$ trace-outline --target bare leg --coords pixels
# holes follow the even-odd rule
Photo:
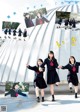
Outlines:
[[[39,97],[39,89],[40,88],[36,87],[35,88],[36,97]]]
[[[56,101],[54,99],[54,84],[50,84],[50,90],[52,97],[52,101]]]
[[[41,89],[41,96],[44,97],[44,89]]]
[[[35,91],[37,99],[37,102],[40,102],[39,93],[39,88],[37,87],[35,87]]]
[[[69,88],[72,89],[72,83],[70,81],[69,86]]]
[[[72,82],[70,82],[68,83],[70,91],[72,92],[72,88],[73,90],[72,86]]]
[[[75,98],[77,98],[78,88],[78,86],[74,86],[75,92]]]
[[[41,89],[41,90],[42,102],[44,102],[44,89]]]
[[[54,85],[52,84],[50,84],[50,89],[51,95],[54,95]]]

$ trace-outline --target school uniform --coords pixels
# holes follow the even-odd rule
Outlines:
[[[30,65],[28,68],[34,71],[35,71],[35,76],[36,76],[34,80],[35,84],[35,86],[39,88],[39,89],[43,89],[47,87],[46,83],[43,77],[43,72],[41,72],[39,71],[39,67],[35,66],[31,67]]]
[[[36,18],[36,25],[38,25],[43,24],[46,20],[46,22],[50,22],[44,17],[40,17],[42,18]]]
[[[68,25],[69,20],[67,18],[65,21],[65,26],[69,26]]]
[[[16,36],[16,30],[13,30],[13,36]]]
[[[69,20],[69,25],[72,26],[72,20]]]
[[[25,17],[25,24],[27,28],[31,27],[35,26],[34,25],[33,21],[29,18]]]
[[[76,23],[74,19],[72,22],[72,27],[75,28],[76,28]]]
[[[18,32],[18,36],[22,36],[22,31],[20,29]]]
[[[12,98],[13,97],[17,97],[17,95],[14,89],[10,89],[10,91],[6,93],[5,92],[5,96],[6,96],[10,94]]]
[[[67,78],[68,83],[71,83],[70,73],[69,75],[68,73]]]
[[[18,89],[19,90],[11,89],[10,90],[10,91],[6,93],[5,92],[5,96],[9,95],[10,93],[11,97],[17,97],[19,95],[27,97],[25,96],[28,96],[24,93],[22,93],[22,91]]]
[[[41,66],[43,69],[44,65],[47,65],[47,84],[55,84],[56,82],[60,82],[59,76],[58,75],[56,69],[58,66],[57,60],[55,59],[51,60],[48,58],[46,58],[44,62]]]
[[[79,83],[77,74],[79,69],[80,63],[78,62],[76,62],[76,63],[72,65],[73,64],[67,64],[67,65],[62,67],[62,69],[68,69],[69,70],[69,74],[70,80],[74,86],[78,86],[78,82]]]
[[[8,31],[8,29],[5,29],[4,32],[5,35],[7,35]]]
[[[61,25],[62,21],[61,17],[58,22],[59,25]]]
[[[27,37],[27,31],[24,31],[23,33],[23,37]]]
[[[9,29],[9,35],[11,35],[11,29]]]

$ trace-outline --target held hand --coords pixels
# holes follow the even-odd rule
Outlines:
[[[44,70],[40,67],[39,66],[39,71],[42,72]]]
[[[30,65],[26,65],[27,69],[29,66]]]
[[[63,66],[58,66],[59,69],[63,68],[61,67]]]

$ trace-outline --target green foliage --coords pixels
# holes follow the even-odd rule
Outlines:
[[[67,18],[65,19],[70,18],[70,12],[68,12],[56,11],[56,17],[59,18],[64,19]]]
[[[23,92],[28,92],[29,90],[29,83],[23,82],[19,83],[16,83],[19,85],[19,89]],[[6,82],[5,89],[5,91],[9,91],[13,86],[13,84],[16,84],[12,82]]]

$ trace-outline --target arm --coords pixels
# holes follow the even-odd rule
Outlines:
[[[68,69],[68,64],[66,65],[61,67],[61,69]]]
[[[55,68],[59,68],[57,67],[59,66],[57,60],[55,58]]]
[[[6,96],[10,94],[10,90],[9,92],[5,93],[5,97]]]
[[[5,92],[5,96],[12,94],[11,93],[11,88],[10,91],[9,90],[6,94]]]
[[[45,68],[43,67],[47,64],[46,60],[46,58],[41,66],[41,68]]]
[[[33,67],[29,65],[27,65],[27,68],[31,70],[36,71],[36,66],[33,66]]]
[[[42,17],[43,20],[47,22],[50,22],[44,17]]]
[[[78,66],[80,66],[80,62],[77,62]]]

